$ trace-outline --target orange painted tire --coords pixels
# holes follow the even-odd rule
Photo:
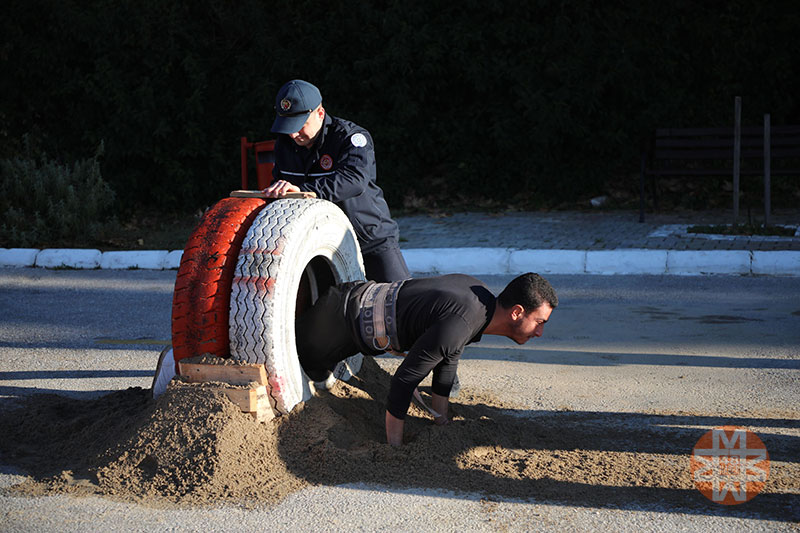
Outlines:
[[[172,316],[172,344],[175,363],[183,359],[208,353],[222,357],[229,357],[229,316],[231,285],[241,245],[253,221],[266,203],[263,199],[245,198],[225,198],[214,205],[205,213],[186,244],[177,274],[173,297]]]

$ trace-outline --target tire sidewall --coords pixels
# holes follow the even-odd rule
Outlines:
[[[313,394],[313,386],[300,365],[295,342],[295,311],[297,294],[304,268],[315,258],[322,257],[328,263],[336,284],[365,279],[360,250],[352,225],[342,211],[331,202],[320,200],[281,199],[269,204],[256,218],[246,236],[240,252],[232,286],[229,336],[231,340],[231,354],[235,359],[266,364],[275,409],[281,413],[289,413],[298,403],[308,400]],[[361,359],[359,354],[333,373],[339,378],[346,378],[359,370]],[[261,249],[266,241],[270,243],[269,250]],[[265,229],[272,233],[268,238],[265,234]]]

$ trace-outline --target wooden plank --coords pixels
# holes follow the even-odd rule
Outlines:
[[[217,389],[222,392],[244,413],[250,414],[255,419],[261,422],[266,422],[275,418],[275,412],[269,395],[269,391],[265,369],[263,365],[250,364],[240,365],[222,365],[189,363],[179,362],[179,372],[187,381],[195,383],[206,382],[220,382],[232,385],[246,385],[257,383],[258,385],[247,388],[235,388],[222,385]]]
[[[702,150],[694,150],[670,148],[657,148],[653,150],[652,155],[653,160],[719,160],[732,161],[732,147],[727,150],[708,149]],[[795,158],[800,159],[800,149],[796,148],[791,148],[777,147],[773,142],[771,151],[772,153],[772,159],[790,159]],[[742,159],[756,159],[761,160],[763,157],[763,145],[756,148],[748,148],[740,150]]]
[[[662,136],[696,136],[719,135],[732,135],[733,133],[732,128],[659,128],[655,130],[655,134],[657,137]]]
[[[729,151],[733,146],[733,137],[725,139],[721,138],[704,138],[700,139],[694,138],[660,138],[655,141],[655,148],[679,148],[696,149],[700,150],[710,148],[727,148]],[[760,149],[763,145],[763,131],[760,137],[742,137],[742,146],[756,147]]]
[[[724,128],[659,128],[655,130],[655,137],[692,137],[715,136],[727,136],[732,138],[734,134],[733,128],[728,127]],[[800,134],[800,125],[787,125],[785,126],[771,126],[771,136],[795,134]],[[760,126],[753,126],[749,127],[742,127],[741,130],[742,135],[753,135],[763,134],[763,128]]]
[[[224,364],[209,364],[187,363],[179,361],[178,365],[180,375],[184,376],[190,382],[198,382],[217,381],[226,383],[244,385],[254,382],[264,386],[268,383],[265,369],[263,365],[253,364],[232,365]]]
[[[789,136],[783,137],[779,136],[775,136],[771,134],[770,146],[774,147],[778,146],[785,147],[792,147],[796,150],[800,145],[800,135],[796,136]]]
[[[796,135],[800,134],[800,125],[789,125],[785,126],[771,126],[770,131],[773,137],[775,136],[782,135],[794,134]]]
[[[223,391],[233,403],[237,405],[242,412],[250,412],[257,411],[257,390],[253,388],[251,389],[244,389],[224,388]]]
[[[735,133],[733,127],[727,127],[723,128],[659,128],[655,130],[655,137],[728,137],[733,138]],[[756,136],[763,133],[763,128],[760,126],[753,126],[749,127],[741,126],[741,135]],[[772,128],[772,133],[800,133],[800,126],[781,126]]]
[[[266,195],[261,190],[235,190],[230,192],[230,197],[243,198],[258,198],[267,199]],[[316,194],[314,192],[306,191],[302,191],[298,192],[289,192],[284,194],[283,198],[316,198]]]
[[[693,149],[718,148],[733,148],[733,137],[725,138],[683,138],[663,137],[655,140],[654,146],[658,148],[665,148],[669,147]],[[771,146],[792,147],[800,146],[800,136],[778,136],[771,138]],[[764,131],[759,137],[749,136],[742,136],[741,142],[742,146],[755,147],[761,148],[764,142],[763,139]]]
[[[800,144],[796,147],[791,147],[787,148],[782,146],[778,143],[772,142],[771,145],[772,159],[781,158],[785,159],[792,158],[800,158]]]
[[[729,176],[731,173],[731,167],[719,167],[715,168],[694,169],[690,168],[677,169],[673,168],[657,168],[647,169],[646,174],[658,176],[672,176],[676,177],[685,176]],[[800,169],[777,170],[773,168],[771,171],[771,177],[784,177],[800,175]],[[743,169],[740,170],[741,175],[763,176],[763,168],[751,169]]]
[[[223,391],[227,396],[242,412],[250,414],[256,420],[262,422],[266,422],[274,418],[275,414],[269,396],[267,386],[259,386],[255,388],[245,389],[224,388]]]
[[[257,390],[257,398],[256,411],[250,413],[258,422],[266,422],[273,419],[276,416],[266,387],[259,387]]]
[[[695,150],[671,148],[656,148],[654,151],[654,157],[657,159],[720,159],[731,160],[732,149],[711,149]]]
[[[677,149],[656,149],[653,154],[654,159],[699,160],[724,160],[731,161],[733,152],[732,147],[725,149],[705,149],[699,150]],[[763,151],[760,146],[758,149],[739,150],[742,158],[754,158],[761,159],[763,156]]]

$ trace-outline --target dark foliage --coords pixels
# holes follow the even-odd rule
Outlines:
[[[55,163],[43,153],[34,153],[23,138],[24,156],[0,160],[0,247],[28,247],[40,245],[57,246],[66,243],[92,244],[118,229],[114,208],[115,204],[115,194],[100,174],[100,159],[103,150],[102,143],[93,157],[75,162],[72,166]]]
[[[320,86],[328,112],[353,120],[372,131],[378,150],[379,179],[393,207],[412,197],[441,198],[451,202],[496,199],[522,207],[552,206],[601,193],[612,187],[635,187],[641,141],[657,126],[725,126],[733,123],[733,96],[743,96],[744,124],[759,125],[767,112],[775,125],[800,121],[800,72],[793,66],[800,54],[800,11],[794,2],[729,1],[607,2],[541,0],[528,2],[415,0],[344,3],[307,0],[292,3],[212,0],[5,0],[0,8],[2,91],[0,114],[0,158],[17,156],[25,133],[60,161],[68,162],[90,157],[95,146],[105,143],[102,173],[124,204],[188,209],[211,203],[239,185],[238,138],[268,139],[275,91],[287,79],[302,77]]]

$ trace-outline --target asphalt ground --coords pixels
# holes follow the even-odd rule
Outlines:
[[[615,453],[645,454],[658,444],[647,440],[654,430],[662,431],[682,453],[675,460],[686,460],[701,433],[720,425],[743,425],[760,436],[771,453],[773,480],[800,461],[800,278],[737,276],[631,276],[548,275],[562,300],[541,338],[520,347],[502,338],[488,337],[466,350],[458,372],[465,390],[489,391],[501,399],[523,405],[519,420],[546,421],[582,435],[622,430],[630,434],[607,452],[612,461]],[[102,498],[45,497],[26,498],[0,493],[0,531],[242,531],[255,529],[285,531],[549,531],[576,530],[663,531],[796,531],[800,515],[800,484],[796,480],[783,492],[762,494],[745,504],[730,507],[709,502],[695,489],[681,495],[688,505],[671,505],[660,487],[643,487],[634,491],[612,486],[591,487],[602,496],[591,505],[579,498],[553,500],[537,489],[526,500],[512,500],[442,488],[388,487],[358,483],[341,486],[315,486],[292,495],[277,506],[247,510],[232,506],[183,510],[149,508]],[[148,387],[158,353],[169,339],[173,271],[59,270],[16,268],[0,270],[0,396],[3,409],[14,405],[16,396],[49,392],[86,399],[131,386]],[[0,467],[0,486],[6,487],[22,478],[12,463]],[[511,276],[484,277],[496,293]],[[396,359],[381,358],[380,365],[391,369]]]

